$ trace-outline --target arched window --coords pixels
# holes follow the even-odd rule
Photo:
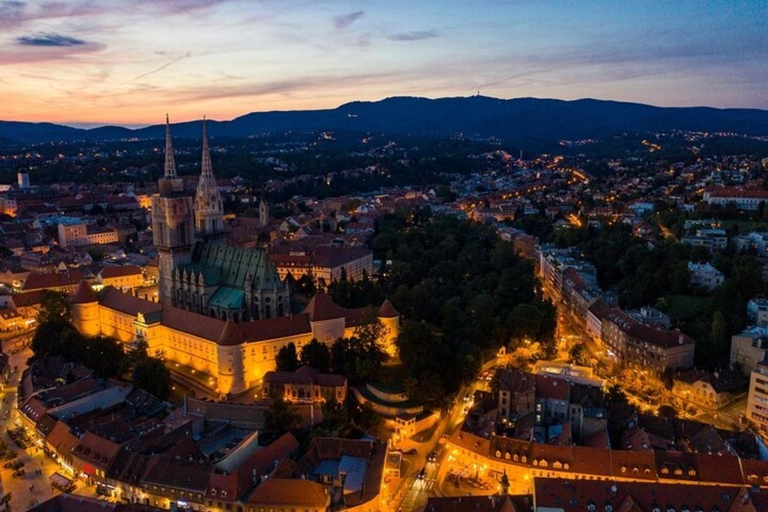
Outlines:
[[[265,310],[264,317],[267,319],[271,318],[271,307],[270,305],[266,305],[264,309]]]

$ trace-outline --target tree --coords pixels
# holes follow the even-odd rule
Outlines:
[[[133,371],[133,382],[135,386],[163,400],[167,399],[170,395],[172,389],[170,372],[163,362],[159,358],[147,357],[137,362]]]
[[[43,295],[41,299],[41,310],[38,316],[38,321],[40,324],[51,321],[58,321],[67,319],[69,315],[69,311],[67,299],[65,294],[58,291],[48,290]]]
[[[331,369],[331,355],[330,351],[326,345],[313,338],[310,342],[303,346],[300,353],[299,361],[301,365],[309,366],[318,370],[323,373],[328,373]]]
[[[317,291],[314,281],[314,276],[311,270],[309,272],[301,276],[297,281],[297,288],[299,292],[306,295],[311,297],[315,295]]]
[[[282,347],[279,351],[276,358],[276,365],[277,371],[292,372],[298,368],[298,359],[295,345],[291,341],[290,343]]]
[[[265,429],[268,431],[281,434],[293,430],[299,426],[301,421],[301,415],[296,411],[290,407],[290,405],[281,398],[274,400],[265,412]]]

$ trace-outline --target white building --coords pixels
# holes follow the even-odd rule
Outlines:
[[[753,326],[736,335],[732,336],[730,359],[730,365],[733,367],[739,366],[743,373],[748,374],[756,367],[756,365],[766,359],[768,347],[768,327],[761,327]]]
[[[755,423],[758,427],[759,431],[764,435],[768,432],[768,365],[760,362],[751,373],[748,396],[747,411],[746,415],[748,419]]]
[[[712,265],[708,263],[701,264],[697,263],[689,262],[688,267],[690,274],[690,282],[692,285],[702,287],[711,290],[721,285],[724,281],[724,275]]]
[[[30,182],[29,173],[19,172],[17,174],[17,181],[19,189],[26,189],[31,187]]]
[[[768,299],[751,299],[747,305],[747,316],[751,323],[760,327],[764,327],[768,326]]]
[[[711,206],[715,205],[723,207],[731,204],[740,210],[754,211],[759,209],[761,203],[768,201],[768,190],[756,189],[752,189],[728,187],[719,187],[706,190],[703,196],[704,201]]]

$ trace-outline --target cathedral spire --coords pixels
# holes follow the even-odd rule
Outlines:
[[[166,113],[166,131],[165,150],[165,154],[164,177],[168,179],[174,179],[177,177],[176,172],[175,162],[172,144],[170,128],[169,117]]]
[[[217,182],[213,173],[207,134],[207,122],[203,116],[203,129],[201,173],[196,192],[195,215],[195,224],[197,232],[206,240],[211,240],[220,237],[224,230],[223,223],[223,203]]]
[[[209,178],[213,178],[213,174],[209,148],[207,134],[206,119],[204,115],[203,120],[203,129],[202,152],[202,166],[201,179]]]

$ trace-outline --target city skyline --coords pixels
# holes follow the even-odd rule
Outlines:
[[[128,8],[120,2],[24,2],[0,1],[0,92],[6,100],[0,110],[1,120],[46,121],[82,126],[106,124],[139,125],[154,124],[170,109],[176,122],[198,119],[204,114],[215,119],[228,119],[253,111],[333,108],[351,100],[376,100],[391,96],[468,96],[476,93],[505,98],[530,96],[575,99],[586,97],[673,106],[768,108],[766,46],[768,39],[759,25],[768,13],[768,1],[649,3],[638,6],[572,2],[493,2],[471,5],[461,2],[428,2],[412,5],[401,2],[250,2],[215,0],[190,0],[160,3],[137,1]]]

